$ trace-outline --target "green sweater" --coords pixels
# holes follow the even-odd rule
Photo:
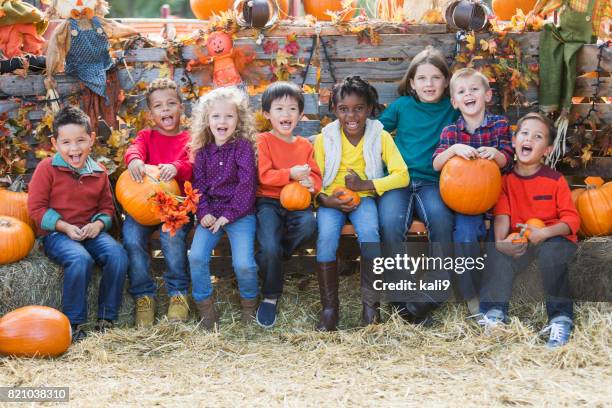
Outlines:
[[[440,135],[444,127],[456,121],[460,113],[452,107],[449,98],[444,98],[436,103],[423,103],[411,96],[402,96],[389,105],[381,115],[379,119],[384,125],[384,129],[390,132],[397,130],[394,140],[402,156],[408,167],[410,178],[414,180],[421,180],[438,181],[440,173],[433,169],[432,156],[439,143]]]

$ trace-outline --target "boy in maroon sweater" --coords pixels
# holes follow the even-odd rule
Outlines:
[[[79,341],[87,335],[79,326],[87,321],[87,290],[94,262],[103,267],[99,293],[97,330],[111,329],[118,316],[128,264],[127,254],[121,245],[105,232],[110,228],[114,209],[109,180],[104,168],[89,156],[94,140],[91,134],[90,118],[82,111],[74,107],[65,107],[54,117],[52,143],[57,152],[53,157],[45,159],[38,164],[29,185],[28,208],[30,215],[35,221],[47,256],[64,268],[62,308],[73,328],[73,341]]]
[[[148,246],[150,237],[155,230],[159,230],[162,250],[167,267],[163,277],[170,300],[167,316],[169,321],[187,321],[189,309],[186,295],[189,289],[190,274],[188,267],[186,237],[193,223],[188,223],[173,236],[168,232],[163,232],[159,226],[143,226],[127,214],[122,228],[124,245],[130,259],[128,274],[130,283],[129,292],[135,298],[136,304],[135,322],[137,326],[150,326],[154,323],[155,313],[155,296],[157,292],[157,286],[150,273],[150,256]],[[192,168],[186,146],[190,139],[189,131],[182,131],[180,121],[183,107],[176,83],[166,78],[155,79],[149,86],[146,95],[151,118],[155,124],[155,128],[142,130],[125,153],[125,160],[132,178],[141,183],[145,172],[145,164],[159,166],[161,181],[168,181],[175,178],[183,191],[183,183],[192,179]]]

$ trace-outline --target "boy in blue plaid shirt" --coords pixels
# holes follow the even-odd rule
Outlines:
[[[512,166],[513,154],[509,124],[505,117],[491,114],[486,111],[486,104],[491,101],[492,93],[487,78],[481,73],[471,68],[465,68],[455,72],[450,81],[451,104],[460,111],[461,115],[456,122],[444,128],[440,137],[440,143],[433,156],[433,168],[439,172],[446,162],[456,155],[469,160],[478,158],[494,160],[502,171],[508,171]],[[469,215],[455,213],[455,223],[453,237],[455,245],[455,257],[480,257],[478,242],[486,236],[484,218],[485,214]],[[471,312],[478,313],[478,299],[479,277],[471,270],[457,276],[456,283],[462,296],[467,300]]]

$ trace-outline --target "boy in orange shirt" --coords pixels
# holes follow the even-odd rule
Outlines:
[[[552,151],[552,145],[555,138],[554,129],[547,118],[537,113],[529,113],[518,121],[516,133],[512,140],[517,160],[512,172],[504,176],[501,194],[494,211],[495,250],[489,251],[489,258],[483,274],[484,281],[480,294],[480,310],[484,317],[479,322],[487,330],[505,321],[514,278],[521,271],[526,269],[533,260],[537,258],[546,296],[546,306],[549,324],[542,332],[549,332],[548,347],[553,348],[567,344],[573,325],[573,303],[570,297],[568,274],[568,264],[576,250],[576,233],[580,225],[580,219],[571,198],[569,186],[561,174],[542,164],[542,159]],[[547,225],[542,228],[530,228],[529,243],[513,243],[509,234],[530,218],[538,218]]]
[[[292,134],[302,115],[304,107],[304,99],[301,90],[294,84],[287,82],[275,82],[266,89],[262,97],[262,110],[265,117],[271,122],[272,130],[258,135],[258,166],[259,184],[257,192],[257,238],[260,248],[256,256],[263,279],[262,288],[263,300],[258,308],[256,322],[263,327],[272,327],[275,323],[277,311],[277,302],[282,293],[283,285],[283,276],[281,268],[281,257],[288,257],[302,244],[314,238],[316,231],[316,222],[311,207],[298,211],[289,211],[282,207],[279,199],[282,188],[294,180],[307,188],[311,193],[316,194],[321,188],[321,173],[314,159],[313,147],[307,139]]]

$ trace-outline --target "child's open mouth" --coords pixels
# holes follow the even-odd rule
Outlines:
[[[228,127],[217,127],[217,133],[219,136],[223,136],[226,135],[227,131],[228,131]]]
[[[346,122],[346,128],[349,130],[357,130],[359,126],[359,123],[357,122]]]
[[[162,116],[161,121],[164,126],[169,127],[173,126],[175,125],[175,121],[173,116],[171,115],[167,115],[169,116]]]
[[[80,164],[82,156],[82,154],[72,154],[74,155],[69,155],[69,159],[70,163],[68,164],[74,165],[72,166]]]
[[[465,106],[468,107],[472,107],[476,104],[476,100],[472,99],[470,99],[465,101]]]
[[[533,149],[532,146],[528,145],[523,145],[520,150],[521,156],[528,156],[532,153]]]
[[[290,130],[292,126],[292,121],[288,120],[283,120],[279,122],[282,129],[286,130]]]

